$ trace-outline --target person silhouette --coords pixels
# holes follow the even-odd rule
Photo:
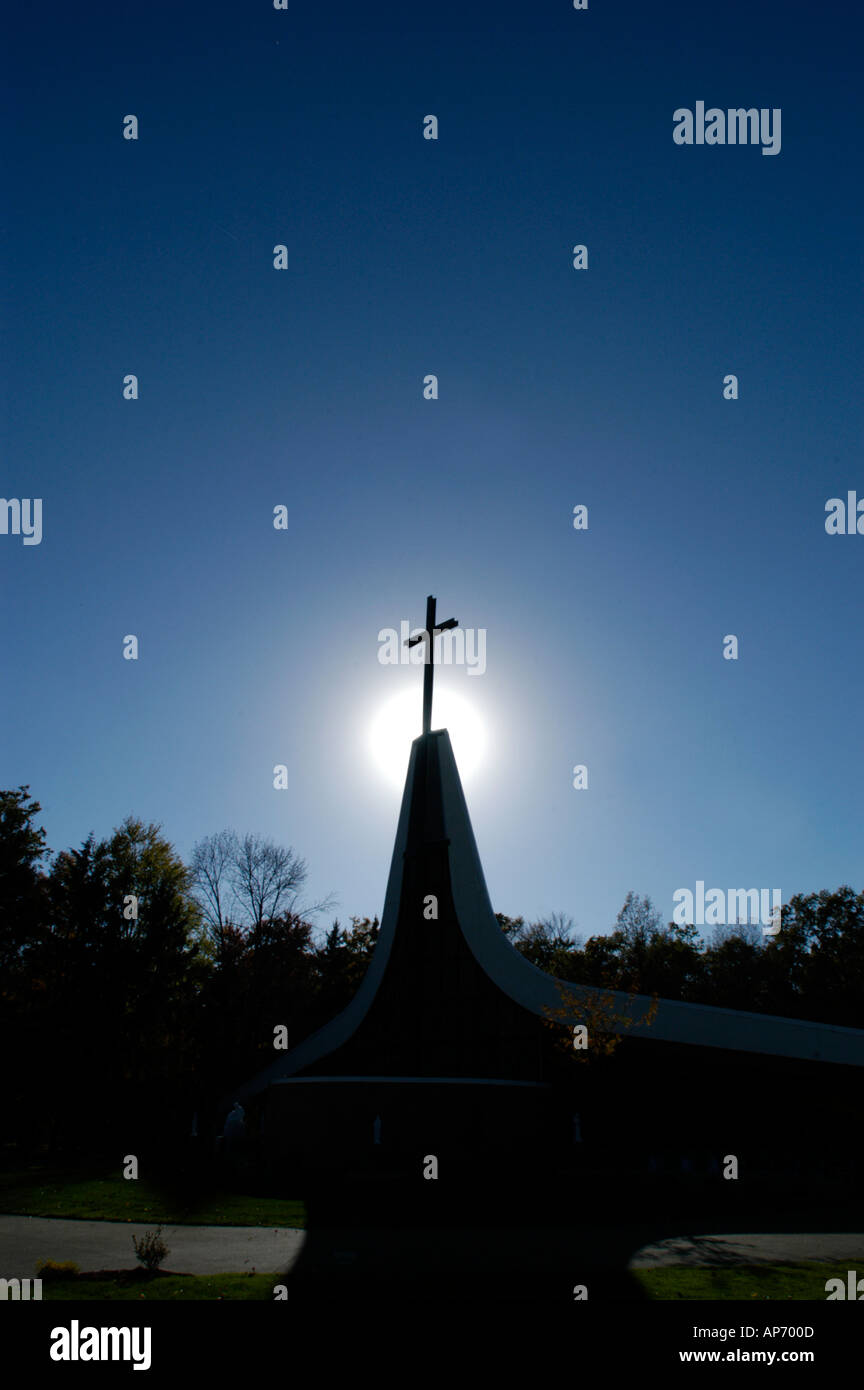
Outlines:
[[[239,1102],[235,1102],[225,1121],[222,1136],[225,1147],[230,1150],[235,1149],[246,1136],[245,1112]]]

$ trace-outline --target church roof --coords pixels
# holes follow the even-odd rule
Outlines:
[[[361,988],[342,1013],[263,1070],[236,1094],[242,1098],[288,1078],[388,1076],[542,1081],[536,1062],[536,1029],[525,1025],[562,1006],[560,982],[528,962],[509,942],[493,913],[448,732],[440,729],[417,738],[412,745],[378,940]],[[662,999],[650,1024],[641,1023],[652,1000],[613,992],[614,1010],[634,1020],[626,1035],[678,1044],[864,1066],[864,1030]],[[567,985],[575,1001],[570,1023],[580,1023],[578,1000],[599,993],[587,986]],[[436,899],[437,917],[423,915],[430,895]]]

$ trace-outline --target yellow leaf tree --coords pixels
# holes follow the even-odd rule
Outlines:
[[[587,986],[580,987],[563,981],[556,984],[561,1001],[555,1006],[543,1006],[546,1025],[553,1033],[556,1046],[574,1060],[583,1064],[596,1063],[599,1059],[612,1056],[626,1032],[637,1026],[650,1027],[656,1016],[659,1000],[654,994],[641,1017],[632,1006],[639,997],[635,992],[626,995],[629,1005],[620,1003],[621,992]]]

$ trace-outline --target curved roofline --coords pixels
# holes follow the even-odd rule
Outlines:
[[[368,968],[356,995],[342,1012],[232,1093],[231,1100],[243,1099],[280,1080],[288,1079],[346,1043],[367,1015],[384,975],[396,934],[418,758],[426,740],[436,755],[440,777],[440,811],[448,852],[452,893],[458,924],[473,955],[495,985],[523,1008],[543,1017],[562,1006],[562,988],[575,1000],[572,1014],[561,1021],[574,1025],[581,1021],[578,1000],[610,996],[621,1016],[633,1020],[627,1035],[674,1043],[864,1067],[864,1030],[706,1005],[659,999],[653,1023],[639,1022],[654,1001],[648,996],[596,989],[556,979],[526,960],[502,932],[492,908],[448,731],[438,730],[414,739],[411,749],[378,939]]]

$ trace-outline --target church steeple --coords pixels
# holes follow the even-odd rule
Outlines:
[[[261,1072],[229,1099],[241,1099],[282,1083],[386,1083],[528,1087],[545,1088],[543,1053],[544,1023],[561,1005],[560,982],[526,960],[503,934],[492,908],[448,731],[431,729],[435,633],[457,625],[455,619],[436,625],[434,596],[427,599],[427,628],[407,641],[428,641],[423,704],[423,732],[412,745],[379,934],[373,956],[357,994],[342,1013]],[[618,1017],[633,1015],[629,1036],[713,1048],[864,1064],[864,1032],[674,1001],[660,1001],[654,1022],[641,1022],[652,1000],[613,991],[611,998]],[[570,1021],[578,1024],[597,991],[575,984],[567,987],[574,1006]]]

